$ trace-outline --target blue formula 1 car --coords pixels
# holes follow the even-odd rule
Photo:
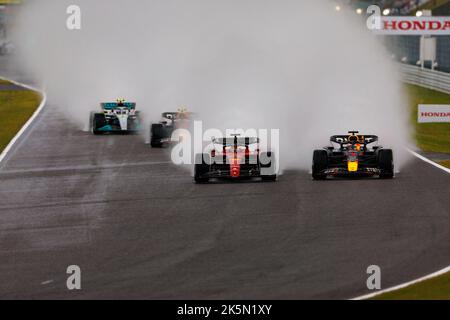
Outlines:
[[[91,115],[92,130],[95,135],[109,133],[138,133],[141,129],[141,121],[140,112],[136,110],[136,103],[126,102],[122,99],[119,99],[115,102],[100,103],[102,112],[92,112]]]
[[[378,136],[372,135],[359,135],[359,131],[349,131],[349,135],[336,135],[329,138],[332,145],[319,150],[315,150],[313,156],[313,164],[312,171],[313,179],[318,180],[324,180],[328,177],[332,177],[343,176],[347,177],[366,176],[376,176],[382,179],[390,179],[394,178],[394,160],[393,151],[374,144],[378,142]]]

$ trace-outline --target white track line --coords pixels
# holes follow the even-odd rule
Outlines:
[[[0,163],[4,160],[6,156],[13,146],[17,141],[24,133],[28,127],[29,127],[45,106],[47,99],[46,93],[38,89],[31,86],[8,79],[2,78],[0,76],[0,79],[8,81],[14,84],[28,89],[34,91],[38,92],[42,95],[42,99],[41,103],[38,108],[27,122],[21,129],[4,150],[0,155]],[[373,293],[358,297],[350,300],[364,300],[372,298],[382,294],[402,289],[407,287],[430,279],[444,274],[450,272],[450,266],[446,268],[429,275],[423,277],[403,284]],[[450,174],[450,169],[438,164],[427,158],[411,150],[407,150],[412,154],[419,159],[436,167]]]
[[[370,299],[382,294],[402,289],[421,282],[437,277],[450,272],[450,266],[431,274],[415,280],[402,284],[386,289],[352,299],[350,300],[363,300]],[[450,174],[450,169],[447,168],[409,149],[407,149],[410,153],[419,159],[444,171]]]
[[[450,174],[450,169],[443,166],[421,155],[413,151],[408,149],[408,151],[416,157],[423,161],[432,165]]]
[[[15,85],[37,92],[41,94],[42,98],[41,102],[39,106],[30,118],[10,142],[0,155],[0,165],[11,150],[14,145],[20,138],[37,117],[43,109],[47,101],[47,97],[46,93],[38,89],[28,85],[21,83],[8,79],[0,77],[0,79],[10,82]]]
[[[446,268],[429,275],[423,277],[416,280],[411,281],[391,288],[375,292],[376,293],[369,294],[359,297],[350,300],[363,300],[370,299],[382,294],[402,289],[421,282],[443,275],[449,272],[450,272],[450,266]]]

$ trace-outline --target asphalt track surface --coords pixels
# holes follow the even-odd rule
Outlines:
[[[367,266],[375,264],[382,268],[382,287],[386,288],[430,273],[450,265],[450,175],[417,159],[411,161],[395,180],[352,180],[312,181],[307,172],[286,172],[277,183],[244,182],[195,185],[188,171],[170,164],[168,150],[151,149],[139,136],[94,136],[71,125],[54,105],[46,107],[14,147],[0,167],[0,299],[110,299],[347,299],[366,293]],[[82,290],[74,292],[66,289],[66,267],[76,264],[82,268]]]

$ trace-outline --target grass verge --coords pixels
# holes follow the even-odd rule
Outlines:
[[[374,298],[373,300],[450,300],[450,272],[441,276],[428,280],[421,282],[403,289],[383,294]]]
[[[0,153],[2,152],[17,133],[19,131],[32,115],[40,104],[42,98],[40,94],[36,92],[27,90],[17,90],[13,91],[0,91]]]
[[[450,160],[446,160],[445,161],[441,161],[438,163],[445,167],[450,168]]]
[[[413,85],[405,85],[410,99],[411,109],[411,121],[415,128],[415,137],[418,147],[424,151],[431,152],[450,153],[450,123],[431,123],[421,124],[417,123],[418,109],[418,104],[450,104],[450,95]]]
[[[417,122],[418,108],[418,104],[450,104],[450,95],[413,85],[405,85],[410,99],[411,109],[411,121],[415,128],[415,137],[417,144],[423,151],[430,152],[450,153],[450,123],[440,123],[420,124]],[[450,300],[450,273],[428,280],[419,283],[402,289],[376,296],[373,300]],[[450,160],[440,162],[441,165],[450,168]]]
[[[0,79],[0,85],[7,85],[12,84],[10,82],[6,80]]]

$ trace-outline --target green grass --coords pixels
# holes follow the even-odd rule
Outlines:
[[[415,128],[415,138],[418,146],[424,151],[450,153],[450,123],[440,123],[420,124],[417,122],[418,108],[418,104],[450,104],[450,95],[424,88],[412,85],[405,85],[410,99],[411,111],[411,121]],[[377,296],[373,300],[450,300],[450,273],[410,286],[406,288]],[[440,161],[440,164],[450,168],[450,160]]]
[[[422,282],[403,289],[383,294],[374,298],[374,300],[450,300],[450,273]]]
[[[445,161],[441,161],[438,163],[448,168],[450,168],[450,160],[446,160]]]
[[[6,85],[11,83],[6,80],[0,79],[0,85]]]
[[[0,152],[2,152],[7,145],[32,115],[39,105],[41,100],[41,97],[39,93],[33,91],[23,90],[18,91],[0,91]]]
[[[418,107],[419,104],[450,104],[450,95],[424,88],[412,85],[405,85],[410,99],[411,109],[411,120],[415,128],[415,137],[418,147],[427,152],[435,152],[450,153],[450,123],[433,123],[421,124],[417,123]]]

